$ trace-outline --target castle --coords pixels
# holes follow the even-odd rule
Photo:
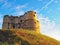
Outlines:
[[[39,22],[40,21],[36,20],[36,12],[32,11],[27,11],[29,12],[25,12],[25,14],[20,16],[13,16],[5,15],[3,20],[2,29],[18,29],[22,28],[25,29],[36,30],[38,33],[40,29]]]

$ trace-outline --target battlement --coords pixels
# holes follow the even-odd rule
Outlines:
[[[13,16],[5,15],[3,21],[2,29],[20,29],[20,28],[33,30],[39,31],[40,30],[39,27],[39,22],[40,21],[36,20],[36,12],[30,11],[26,12],[24,15],[18,16]]]

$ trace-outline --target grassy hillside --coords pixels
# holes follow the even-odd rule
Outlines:
[[[60,42],[54,39],[44,35],[40,34],[37,33],[31,30],[32,31],[28,30],[21,29],[17,30],[19,29],[12,30],[14,29],[10,30],[0,30],[0,45],[60,45]]]

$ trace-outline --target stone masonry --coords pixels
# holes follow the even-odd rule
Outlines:
[[[20,29],[21,28],[26,29],[35,30],[39,32],[40,28],[39,29],[40,25],[39,27],[39,22],[40,21],[36,20],[36,12],[32,11],[27,11],[29,12],[25,12],[25,14],[20,16],[13,16],[5,15],[3,20],[2,29]]]

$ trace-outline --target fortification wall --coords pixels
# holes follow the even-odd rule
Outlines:
[[[17,17],[19,16],[7,16],[9,15],[4,16],[3,22],[2,29],[20,29],[21,28],[34,30],[39,31],[40,30],[39,27],[39,21],[36,20],[36,12],[30,11],[26,12],[24,15]]]

